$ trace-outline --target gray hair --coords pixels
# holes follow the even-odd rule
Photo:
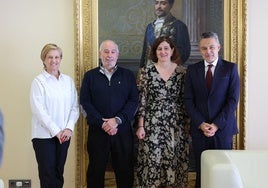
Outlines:
[[[209,31],[210,32],[205,32],[201,34],[200,40],[203,39],[210,38],[214,38],[218,44],[220,44],[219,39],[217,33]]]
[[[110,40],[103,40],[105,41],[101,42],[99,50],[100,53],[102,50],[102,46],[103,48],[104,43],[109,42],[115,43],[114,44],[116,48],[116,51],[119,52],[119,47],[118,46],[114,41]]]

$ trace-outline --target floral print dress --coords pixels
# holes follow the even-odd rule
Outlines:
[[[140,91],[140,97],[138,115],[144,117],[144,127],[146,135],[144,139],[139,141],[137,165],[137,185],[141,188],[152,188],[164,186],[170,186],[176,188],[187,188],[188,174],[189,152],[187,131],[185,120],[186,115],[183,103],[183,89],[185,72],[185,68],[182,66],[177,66],[170,78],[166,81],[163,80],[157,70],[154,64],[151,64],[142,69],[139,77],[138,84]]]

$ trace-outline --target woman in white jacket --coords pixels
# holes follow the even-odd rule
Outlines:
[[[56,44],[46,44],[41,51],[41,57],[44,67],[44,71],[34,79],[31,86],[30,96],[30,100],[32,112],[32,142],[35,153],[38,166],[40,185],[41,188],[62,188],[64,183],[63,172],[71,137],[73,133],[75,124],[79,116],[79,110],[77,98],[77,92],[73,80],[70,76],[61,73],[59,69],[62,58],[62,51]]]

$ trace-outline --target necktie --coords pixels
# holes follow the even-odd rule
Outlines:
[[[210,90],[213,76],[212,75],[211,67],[213,66],[211,63],[209,66],[208,64],[208,69],[206,75],[206,85],[209,92]]]

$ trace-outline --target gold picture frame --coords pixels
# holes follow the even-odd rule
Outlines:
[[[238,64],[241,83],[240,95],[240,99],[237,111],[237,120],[239,128],[239,134],[234,139],[234,149],[245,149],[245,135],[247,115],[246,107],[247,105],[247,59],[246,52],[247,30],[246,20],[247,16],[246,13],[247,7],[246,0],[224,0],[224,34],[223,38],[224,44],[224,59],[234,62]],[[86,71],[95,67],[98,66],[98,13],[98,0],[74,0],[75,35],[75,81],[77,88],[80,88],[82,79],[85,72]],[[87,127],[85,119],[81,117],[78,122],[76,133],[76,183],[75,181],[76,188],[86,187],[86,174],[88,158],[87,155],[87,147],[86,142],[87,138]]]

